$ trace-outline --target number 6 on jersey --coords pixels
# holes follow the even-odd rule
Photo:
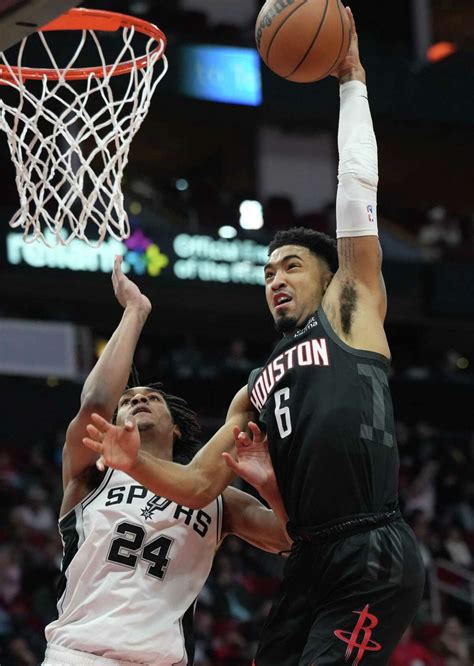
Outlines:
[[[275,393],[275,416],[280,436],[282,439],[291,434],[292,428],[290,410],[288,405],[284,406],[282,402],[288,402],[290,397],[290,389],[287,387],[281,389]]]

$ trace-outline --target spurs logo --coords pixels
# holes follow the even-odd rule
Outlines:
[[[333,631],[336,637],[347,644],[347,649],[345,655],[345,662],[349,661],[355,648],[357,648],[357,654],[353,662],[353,666],[358,666],[366,651],[380,651],[383,647],[378,643],[371,640],[372,631],[378,624],[378,620],[376,616],[369,613],[369,606],[368,603],[362,611],[352,611],[360,616],[352,633],[348,631],[338,630]]]
[[[160,496],[154,495],[146,504],[145,508],[141,510],[141,514],[145,519],[145,520],[153,518],[153,513],[157,510],[162,511],[168,507],[171,503],[171,501],[167,499]]]

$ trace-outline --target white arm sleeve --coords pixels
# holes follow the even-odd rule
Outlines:
[[[378,174],[377,144],[368,101],[366,85],[359,81],[350,81],[340,86],[340,113],[338,139],[339,157],[338,188],[336,205],[337,227],[337,237],[378,236],[377,219],[377,196]]]

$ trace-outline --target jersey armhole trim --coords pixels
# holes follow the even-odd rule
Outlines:
[[[216,547],[220,547],[219,546],[222,540],[223,519],[224,507],[224,503],[223,496],[221,493],[216,499],[217,514],[216,537]]]
[[[261,366],[261,367],[256,368],[251,371],[247,382],[247,393],[250,400],[251,397],[251,393],[255,384],[256,381],[259,375],[263,370],[265,366]]]
[[[359,357],[368,358],[382,362],[387,370],[391,367],[391,360],[382,354],[375,352],[353,348],[346,344],[336,333],[333,329],[321,305],[317,312],[322,326],[327,335],[332,339],[332,341],[349,354]]]
[[[104,489],[108,484],[111,478],[114,471],[112,468],[109,468],[104,476],[104,477],[99,485],[84,497],[84,499],[79,502],[60,518],[57,525],[61,526],[61,524],[73,511],[74,513],[79,506],[83,509],[95,499]]]

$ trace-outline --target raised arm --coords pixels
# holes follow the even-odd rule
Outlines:
[[[84,446],[82,440],[87,435],[86,427],[91,418],[91,413],[96,412],[108,420],[112,417],[120,396],[125,389],[129,376],[135,350],[142,329],[151,310],[151,303],[140,291],[137,286],[122,273],[121,267],[122,257],[116,257],[112,277],[116,298],[124,310],[121,320],[95,366],[86,380],[82,391],[80,409],[68,427],[63,452],[63,486],[65,491],[70,482],[80,476],[86,468],[93,466],[97,459],[97,454]]]
[[[123,428],[111,424],[97,415],[92,416],[93,427],[89,429],[89,437],[84,438],[84,444],[100,456],[98,463],[99,468],[107,466],[123,470],[139,483],[153,492],[185,506],[196,509],[203,508],[219,495],[234,478],[234,474],[222,458],[222,452],[234,452],[234,443],[233,430],[236,426],[243,430],[249,420],[254,417],[254,411],[247,394],[247,387],[243,387],[235,396],[228,411],[226,422],[220,429],[198,453],[190,463],[185,466],[156,458],[141,449],[138,431],[133,420],[127,421]]]
[[[378,237],[377,214],[378,162],[376,140],[369,106],[365,71],[360,61],[357,31],[351,11],[347,9],[352,28],[351,43],[348,54],[335,74],[340,84],[340,113],[338,139],[339,158],[338,188],[336,209],[339,268],[324,297],[323,307],[336,332],[352,346],[367,349],[390,355],[383,329],[387,306],[386,293],[381,270],[382,262],[382,252]]]

